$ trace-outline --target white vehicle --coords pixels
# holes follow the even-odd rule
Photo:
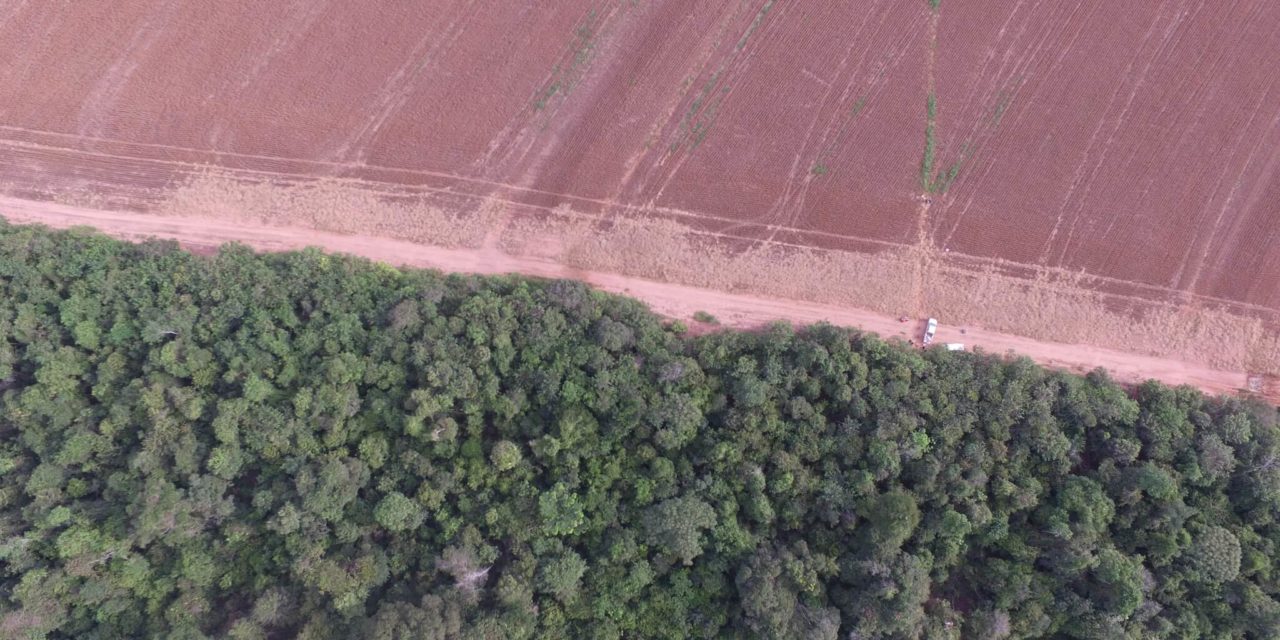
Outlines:
[[[944,345],[948,351],[962,351],[965,349],[965,345],[962,343],[948,343]]]
[[[927,346],[931,344],[937,329],[937,320],[934,318],[929,318],[927,322],[922,342],[923,346]]]

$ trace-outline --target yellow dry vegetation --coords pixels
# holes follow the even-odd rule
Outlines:
[[[284,183],[263,182],[215,171],[198,175],[172,191],[157,210],[168,215],[207,217],[306,227],[342,233],[374,235],[448,247],[495,245],[510,255],[548,258],[577,269],[609,272],[726,291],[851,306],[889,314],[920,313],[935,316],[952,325],[968,325],[1061,343],[1078,343],[1205,364],[1217,368],[1280,375],[1280,321],[1274,312],[1192,302],[1163,301],[1104,292],[1097,282],[1084,274],[1020,265],[991,264],[976,268],[964,258],[918,246],[867,253],[823,250],[760,242],[735,241],[707,234],[676,221],[635,211],[605,219],[563,206],[531,216],[518,214],[502,198],[472,198],[468,207],[448,207],[431,203],[438,195],[390,191],[356,181],[335,179]]]

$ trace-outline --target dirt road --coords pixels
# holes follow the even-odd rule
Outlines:
[[[55,228],[89,226],[120,239],[137,240],[152,237],[175,240],[191,248],[209,248],[234,240],[264,251],[282,251],[312,246],[398,265],[482,274],[519,273],[535,277],[580,279],[602,290],[638,298],[662,316],[687,320],[698,310],[715,315],[725,327],[755,328],[780,319],[802,324],[822,321],[863,329],[887,337],[918,338],[919,322],[907,322],[869,311],[753,295],[743,295],[603,273],[579,270],[545,259],[511,256],[492,249],[447,249],[375,237],[336,234],[295,227],[264,226],[213,219],[167,217],[135,213],[92,209],[55,203],[0,197],[0,215],[14,223],[39,223]],[[1052,343],[970,327],[950,327],[943,318],[936,337],[937,344],[957,342],[992,353],[1025,355],[1046,366],[1083,373],[1101,366],[1119,383],[1136,383],[1152,378],[1171,385],[1188,384],[1214,394],[1232,394],[1248,387],[1248,373],[1216,370],[1192,363],[1075,344]],[[1280,402],[1277,385],[1268,385],[1265,393],[1270,401]]]

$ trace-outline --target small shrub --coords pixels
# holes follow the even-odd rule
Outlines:
[[[713,315],[704,311],[698,311],[693,315],[693,319],[699,322],[707,324],[719,324],[719,320]]]

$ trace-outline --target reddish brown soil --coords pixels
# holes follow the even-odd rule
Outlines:
[[[662,207],[709,230],[772,238],[792,228],[822,232],[791,237],[802,243],[859,249],[912,239],[918,136],[903,137],[919,117],[925,7],[884,0],[862,7],[751,0],[553,3],[536,6],[447,1],[423,11],[394,2],[276,4],[264,14],[254,2],[200,4],[128,0],[119,7],[57,8],[33,2],[16,8],[0,26],[0,40],[18,44],[0,55],[0,82],[25,89],[0,98],[0,138],[37,143],[72,155],[39,166],[0,167],[0,181],[45,188],[62,165],[98,164],[93,180],[68,182],[70,188],[173,182],[172,166],[123,168],[118,165],[177,159],[236,168],[318,161],[289,168],[299,174],[352,176],[442,188],[464,194],[499,195],[536,208],[569,203],[580,209],[626,213],[637,207]],[[84,151],[124,157],[84,159]]]
[[[214,165],[240,178],[293,186],[319,178],[342,179],[372,194],[462,213],[500,204],[507,218],[545,216],[563,205],[590,216],[666,217],[732,239],[870,252],[893,249],[920,256],[917,310],[928,310],[924,264],[1031,276],[1056,267],[1098,276],[1087,282],[1110,294],[1259,313],[1280,310],[1280,75],[1280,3],[1263,0],[1184,0],[1140,7],[1108,0],[943,0],[937,12],[924,0],[729,0],[397,1],[281,0],[277,2],[150,0],[69,3],[14,0],[0,10],[0,193],[35,199],[66,198],[135,211],[157,210],[179,186]],[[958,167],[950,189],[924,203],[921,176],[928,94],[937,95],[935,173]]]
[[[1020,262],[1059,267],[1276,308],[1280,306],[1280,80],[1280,4],[1263,0],[1150,3],[1141,6],[1097,0],[1070,2],[981,0],[942,3],[937,66],[939,157],[944,164],[960,158],[962,145],[970,146],[955,184],[934,210],[936,243],[962,253],[1003,257]]]

